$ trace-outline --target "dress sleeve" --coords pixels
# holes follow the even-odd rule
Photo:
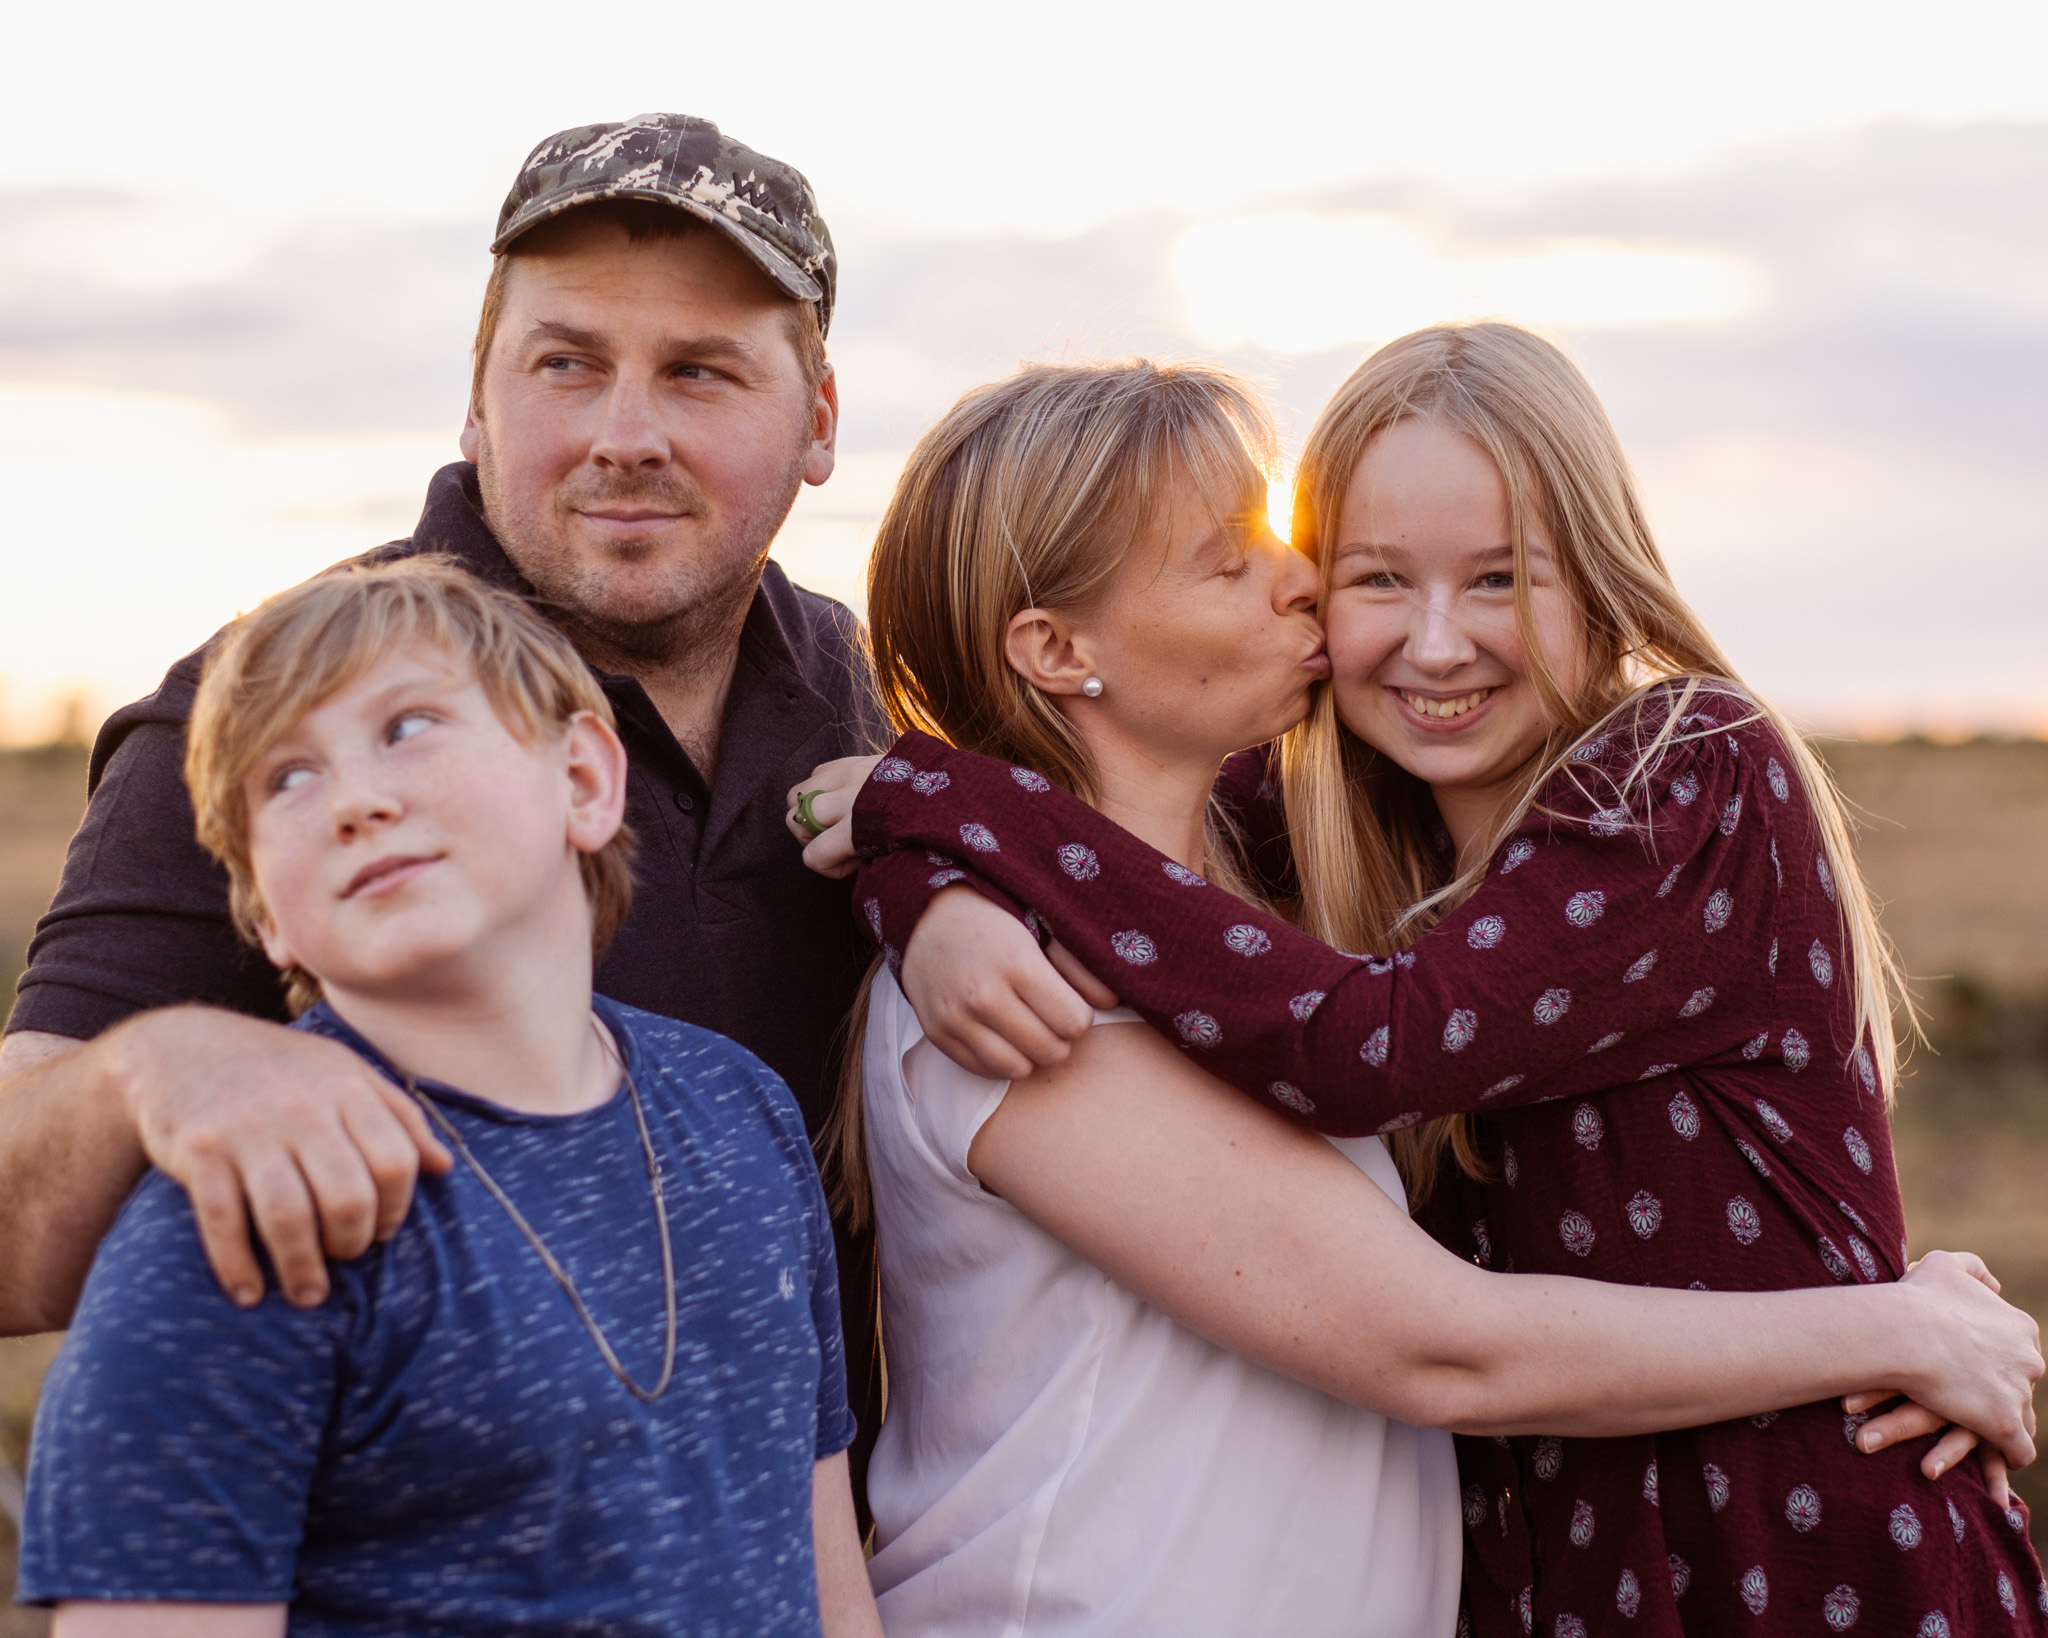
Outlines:
[[[72,1328],[44,1387],[32,1443],[20,1571],[23,1598],[255,1603],[290,1600],[310,1491],[335,1393],[348,1319],[350,1281],[337,1269],[336,1294],[317,1310],[293,1310],[273,1291],[254,1310],[237,1309],[219,1288],[205,1260],[185,1192],[160,1173],[149,1173],[97,1254]]]
[[[1031,912],[958,855],[933,848],[902,848],[891,851],[868,850],[854,897],[861,918],[893,972],[900,976],[901,953],[934,896],[951,885],[964,884],[1019,920],[1044,943],[1052,936],[1044,920]],[[1278,781],[1277,747],[1263,747],[1239,753],[1226,761],[1213,791],[1232,845],[1249,877],[1274,900],[1286,900],[1298,892]],[[1037,774],[1024,784],[1026,770],[1014,769],[1011,774],[1026,792],[1051,788]],[[941,742],[911,733],[900,744],[916,741],[943,749]],[[899,754],[888,760],[910,767]]]
[[[1774,844],[1751,781],[1786,782],[1773,734],[1725,700],[1684,719],[1629,802],[1619,795],[1636,746],[1588,744],[1490,861],[1482,886],[1405,951],[1388,957],[1336,952],[1161,855],[1034,774],[907,735],[859,796],[854,815],[859,849],[951,846],[961,864],[1019,901],[1139,1013],[1221,1078],[1318,1131],[1339,1136],[1391,1131],[1437,1116],[1573,1095],[1763,1050],[1743,1026],[1768,1000],[1776,980]],[[906,934],[863,887],[862,904],[893,938]]]

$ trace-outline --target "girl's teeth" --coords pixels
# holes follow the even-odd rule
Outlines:
[[[1483,689],[1458,698],[1447,700],[1435,700],[1412,694],[1404,694],[1404,698],[1418,713],[1435,718],[1449,718],[1465,714],[1484,701],[1490,693],[1491,689]]]

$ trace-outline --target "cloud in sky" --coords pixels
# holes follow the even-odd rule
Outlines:
[[[859,557],[903,450],[955,394],[1023,359],[1138,352],[1223,357],[1271,385],[1295,437],[1368,346],[1437,313],[1499,310],[1549,325],[1589,367],[1638,463],[1674,569],[1755,682],[1824,721],[1844,725],[2048,726],[2048,481],[2040,458],[2048,411],[2048,121],[1943,128],[1897,122],[1839,135],[1755,144],[1687,175],[1581,181],[1503,195],[1395,179],[1269,192],[1250,209],[1200,216],[1157,210],[1114,217],[1078,234],[915,232],[855,219],[840,229],[844,292],[831,343],[844,382],[846,466],[828,487],[807,492],[778,550],[824,590],[855,591]],[[61,685],[130,692],[228,613],[343,550],[405,529],[426,474],[459,426],[487,223],[353,214],[278,226],[144,194],[65,187],[0,190],[0,386],[17,432],[0,427],[0,462],[17,472],[19,539],[46,543],[35,609],[8,598],[0,642],[18,703]],[[145,560],[146,614],[108,649],[103,609]]]

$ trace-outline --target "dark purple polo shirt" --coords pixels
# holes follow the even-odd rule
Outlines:
[[[813,1134],[830,1106],[837,1070],[836,1043],[869,956],[849,912],[848,885],[811,874],[783,826],[785,792],[820,761],[879,749],[889,741],[855,616],[841,604],[794,586],[771,561],[743,627],[714,782],[707,785],[636,679],[599,672],[630,758],[627,819],[638,840],[634,906],[596,971],[596,989],[621,1002],[709,1028],[750,1048],[788,1083]],[[99,733],[89,768],[89,803],[51,906],[37,927],[8,1027],[88,1039],[140,1009],[200,1001],[282,1021],[283,986],[263,955],[241,943],[228,918],[226,874],[198,845],[182,771],[186,725],[206,649],[177,661],[154,694],[113,714]],[[484,580],[530,594],[484,521],[473,465],[456,462],[434,475],[416,532],[369,555],[452,554]],[[867,1448],[879,1417],[874,1365],[872,1243],[839,1240],[851,1396]]]

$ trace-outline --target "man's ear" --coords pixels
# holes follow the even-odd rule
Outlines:
[[[567,832],[568,844],[579,853],[595,854],[609,844],[623,824],[627,781],[627,755],[617,733],[592,712],[582,710],[570,718],[564,729],[565,768],[570,792]]]
[[[459,447],[465,459],[473,464],[477,464],[480,445],[481,429],[473,399],[466,410],[464,423],[459,439]]]
[[[1006,630],[1004,652],[1009,666],[1030,685],[1049,695],[1082,697],[1082,683],[1094,673],[1091,641],[1064,616],[1049,610],[1028,608],[1013,616]]]
[[[813,402],[811,425],[812,437],[803,472],[804,483],[814,485],[823,484],[833,473],[836,463],[836,439],[839,416],[835,370],[828,364],[823,378],[820,382]]]

